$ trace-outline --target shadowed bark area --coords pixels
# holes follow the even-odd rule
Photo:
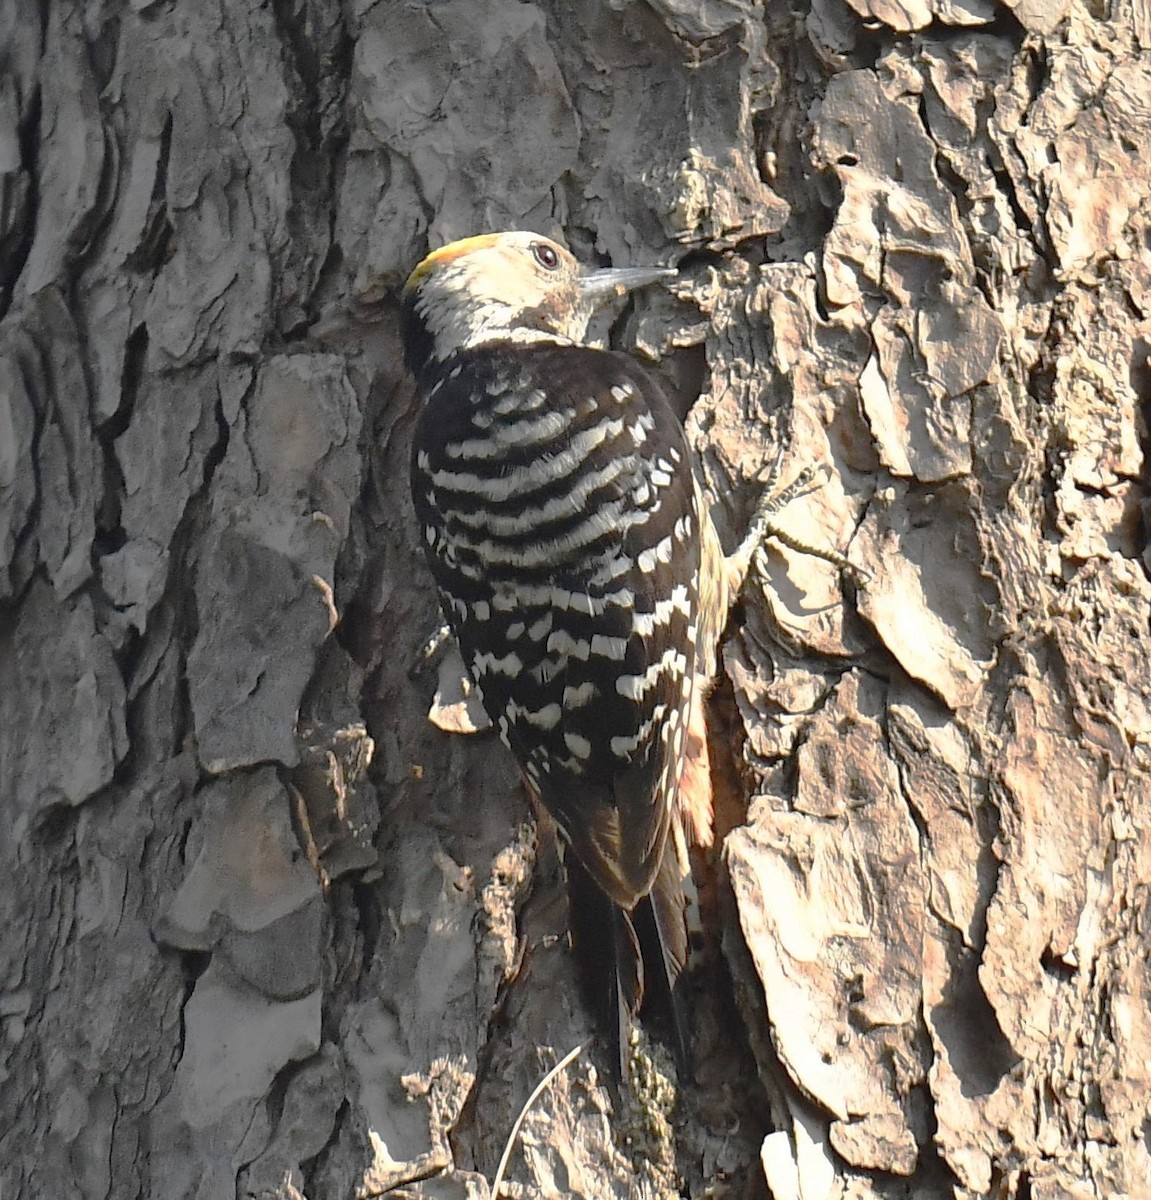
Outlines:
[[[448,737],[425,720],[434,683],[405,673],[438,618],[406,491],[414,396],[401,361],[394,296],[426,248],[484,229],[531,228],[562,238],[586,261],[680,264],[679,284],[638,298],[609,337],[657,364],[696,445],[732,545],[781,446],[781,482],[813,463],[827,480],[779,516],[789,540],[842,550],[859,576],[772,539],[727,633],[710,734],[723,844],[700,869],[703,922],[691,977],[695,1068],[676,1090],[659,1044],[635,1047],[635,1097],[614,1096],[595,1047],[558,1078],[526,1120],[508,1177],[541,1197],[1030,1198],[1139,1196],[1151,1180],[1151,651],[1146,454],[1151,393],[1151,10],[1143,0],[795,0],[795,4],[273,0],[267,4],[0,2],[0,1192],[6,1197],[484,1197],[518,1109],[547,1068],[592,1031],[576,985],[553,833],[526,803],[511,760],[489,736]]]

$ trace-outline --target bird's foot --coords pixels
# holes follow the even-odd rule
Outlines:
[[[742,586],[753,562],[760,574],[765,575],[764,542],[771,537],[796,552],[812,556],[830,563],[846,574],[856,586],[865,587],[871,575],[834,548],[819,546],[800,539],[780,527],[774,518],[794,501],[822,489],[830,477],[830,469],[825,465],[805,466],[789,484],[776,488],[782,451],[763,473],[764,488],[746,534],[734,553],[727,558],[733,594]]]
[[[437,664],[452,636],[450,627],[444,622],[427,638],[408,667],[407,678],[414,681]]]

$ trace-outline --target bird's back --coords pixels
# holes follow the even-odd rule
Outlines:
[[[627,356],[575,346],[545,345],[502,349],[497,346],[453,356],[421,377],[425,401],[413,447],[413,494],[445,611],[489,715],[595,882],[627,910],[649,891],[661,863],[680,770],[694,671],[701,522],[683,430],[652,377]]]

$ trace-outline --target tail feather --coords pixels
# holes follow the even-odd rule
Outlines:
[[[688,943],[683,892],[675,854],[670,842],[650,894],[641,898],[630,914],[606,896],[573,854],[566,855],[569,895],[569,922],[585,997],[599,1030],[607,1041],[620,1082],[627,1079],[626,1060],[630,1023],[637,1010],[651,1008],[673,1034],[673,1049],[678,1067],[683,1073],[689,1064],[686,1010],[677,984],[686,963]]]
[[[599,1030],[609,1043],[613,1066],[621,1080],[626,1078],[626,1049],[631,1017],[641,1004],[644,990],[643,960],[635,929],[628,913],[609,899],[584,868],[576,855],[568,853],[566,859],[569,905],[569,925],[586,1001]]]
[[[633,915],[648,979],[647,993],[643,1000],[644,1009],[653,1009],[672,1035],[672,1047],[678,1070],[685,1079],[690,1065],[687,1010],[679,983],[688,955],[688,936],[685,899],[675,850],[669,843],[658,875],[649,894],[638,903]]]

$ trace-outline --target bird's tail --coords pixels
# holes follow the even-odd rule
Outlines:
[[[688,946],[684,895],[677,856],[669,838],[660,869],[650,892],[639,900],[630,913],[605,895],[573,854],[567,856],[570,926],[585,997],[602,1036],[607,1040],[619,1081],[627,1080],[626,1058],[631,1019],[639,1010],[651,1015],[669,1034],[680,1075],[685,1075],[689,1065],[687,1013],[678,983],[686,962]]]

